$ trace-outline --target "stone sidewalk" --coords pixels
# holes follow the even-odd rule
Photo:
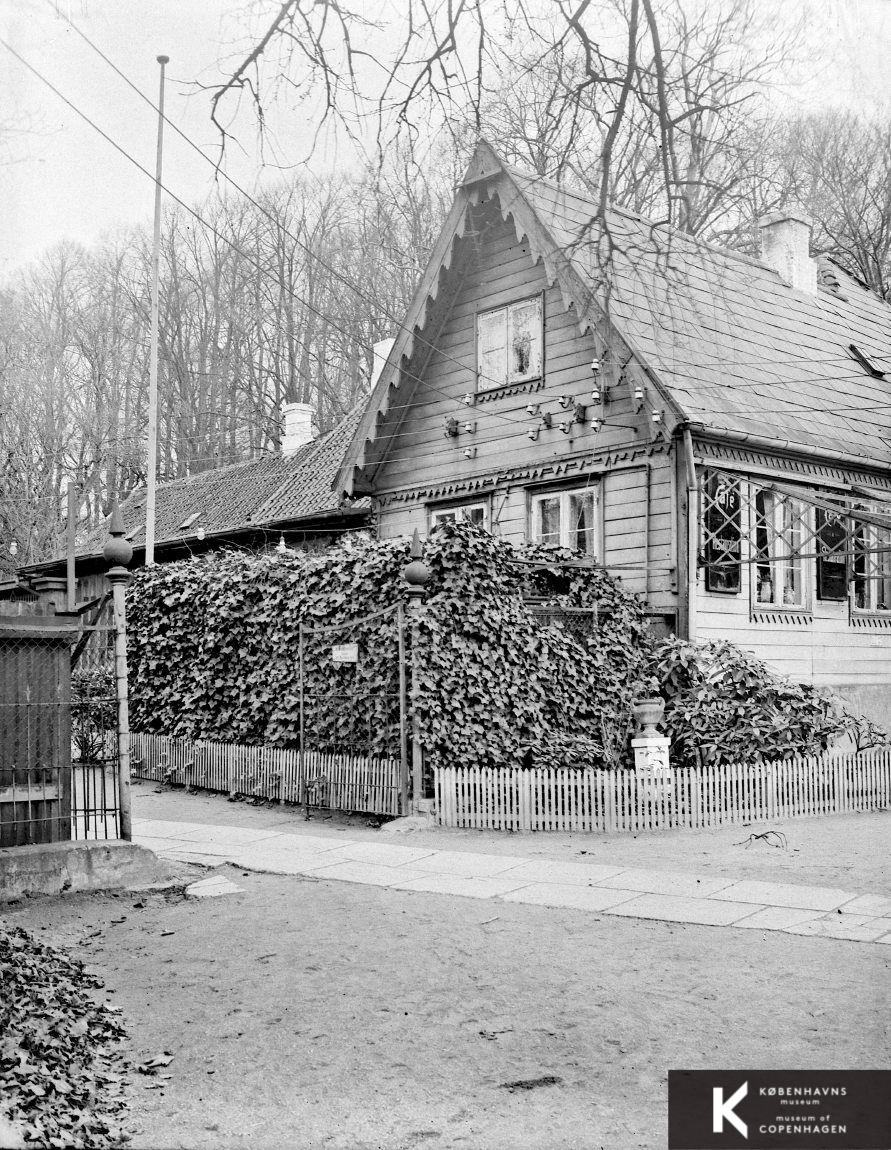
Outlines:
[[[407,846],[390,841],[375,842],[327,837],[316,832],[139,819],[134,821],[134,840],[164,858],[213,866],[227,863],[254,871],[337,880],[390,888],[558,907],[644,919],[767,930],[861,942],[891,943],[891,898],[836,888],[748,880],[736,881],[723,877],[470,851],[440,850],[430,845]],[[217,883],[213,890],[222,894],[234,888]]]

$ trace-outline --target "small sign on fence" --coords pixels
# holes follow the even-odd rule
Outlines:
[[[332,646],[332,660],[336,663],[358,663],[358,643],[345,643]]]

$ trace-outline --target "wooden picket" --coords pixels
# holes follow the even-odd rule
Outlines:
[[[829,752],[771,763],[740,763],[727,766],[673,769],[665,779],[637,775],[634,771],[558,768],[438,768],[434,771],[436,819],[443,826],[522,831],[636,832],[666,828],[699,828],[887,808],[891,799],[891,745],[855,752]]]
[[[131,761],[133,776],[161,782],[166,781],[218,792],[289,802],[300,802],[305,781],[309,805],[332,809],[395,815],[403,814],[399,760],[335,753],[305,752],[303,764],[305,777],[301,778],[301,756],[298,750],[198,740],[194,741],[131,731]]]

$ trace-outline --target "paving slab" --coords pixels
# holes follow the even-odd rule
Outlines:
[[[386,866],[399,866],[416,862],[429,857],[435,853],[435,848],[410,847],[395,843],[354,841],[337,847],[337,853],[347,859],[363,862],[376,863]]]
[[[157,820],[139,819],[135,820],[134,829],[142,833],[161,838],[174,838],[178,839],[187,837],[191,832],[199,831],[209,824],[204,824],[184,822],[177,822],[169,820]]]
[[[448,875],[483,878],[502,873],[531,860],[526,857],[499,855],[489,855],[469,852],[449,851],[434,851],[432,854],[414,861],[412,865],[424,872]]]
[[[846,916],[833,916],[787,928],[787,933],[799,935],[830,938],[842,940],[864,942],[875,942],[887,932],[887,926],[877,926],[869,923],[853,924],[846,920]]]
[[[748,904],[669,895],[645,894],[610,908],[605,908],[605,913],[622,916],[708,925],[730,925],[751,914],[754,908]]]
[[[710,897],[738,902],[749,902],[777,906],[782,906],[827,911],[834,910],[853,899],[856,894],[840,889],[765,882],[761,881],[745,880],[727,886],[719,893],[717,892]]]
[[[313,869],[313,877],[320,879],[332,879],[376,886],[386,887],[402,884],[413,879],[422,879],[428,877],[403,865],[389,866],[362,861],[348,861]]]
[[[392,889],[411,891],[419,891],[484,899],[494,898],[520,888],[524,884],[518,880],[511,881],[507,876],[472,877],[450,874],[434,874],[430,873],[421,877],[392,884]]]
[[[201,828],[184,833],[180,837],[193,842],[226,845],[238,845],[257,842],[279,836],[279,832],[271,828],[250,828],[222,825],[208,825]]]
[[[506,901],[546,906],[574,908],[591,911],[598,911],[638,897],[638,892],[626,891],[568,883],[536,882],[500,896]],[[510,877],[514,877],[516,872],[511,870]]]
[[[332,860],[325,862],[323,854],[308,855],[298,851],[278,850],[270,850],[262,851],[242,848],[229,854],[227,859],[234,865],[249,870],[282,875],[309,875],[319,868],[331,864]]]
[[[586,886],[623,873],[623,868],[593,864],[582,864],[557,860],[533,859],[511,868],[510,874],[512,878],[526,878],[529,882],[567,884]]]
[[[791,927],[824,917],[824,912],[816,910],[809,910],[798,908],[769,906],[737,921],[734,925],[743,928],[785,931]]]
[[[733,880],[725,878],[710,878],[704,875],[689,874],[631,868],[622,871],[618,874],[598,881],[600,886],[639,891],[643,893],[685,896],[694,898],[703,897],[710,897],[716,892],[730,886]]]
[[[858,896],[841,906],[842,914],[864,914],[891,919],[891,898],[878,895],[868,894]]]

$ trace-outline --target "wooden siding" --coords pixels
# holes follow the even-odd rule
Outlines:
[[[565,307],[559,290],[548,287],[543,266],[533,261],[527,244],[517,240],[512,221],[491,210],[485,216],[477,257],[470,239],[461,241],[451,275],[465,275],[423,373],[413,361],[404,373],[399,396],[369,453],[380,536],[390,538],[427,530],[429,507],[439,502],[486,499],[490,504],[492,533],[515,544],[527,539],[530,491],[553,484],[601,484],[601,528],[604,557],[631,590],[651,593],[654,603],[667,609],[677,605],[667,570],[673,561],[672,472],[667,444],[651,445],[645,419],[633,414],[628,383],[615,387],[599,433],[588,423],[576,425],[568,436],[557,426],[566,415],[558,401],[569,394],[595,414],[590,398],[594,380],[590,365],[597,349],[591,333],[582,334],[575,310]],[[486,395],[470,408],[460,398],[475,391],[476,313],[541,293],[544,300],[544,378],[534,389],[511,395]],[[529,402],[552,414],[553,429],[543,429],[536,442],[527,437],[538,420],[524,410]],[[475,433],[448,439],[443,432],[449,417],[477,424]],[[465,459],[465,447],[476,447],[476,457]],[[423,376],[421,383],[411,381],[413,372]],[[648,559],[653,568],[648,577],[645,566]]]

